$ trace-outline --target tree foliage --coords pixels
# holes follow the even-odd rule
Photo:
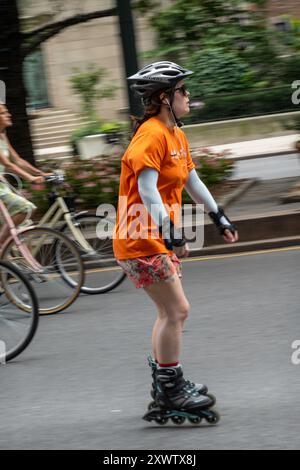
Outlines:
[[[195,72],[189,81],[189,88],[193,96],[199,96],[204,97],[216,94],[223,94],[241,91],[250,88],[254,80],[255,73],[251,67],[247,64],[236,54],[220,47],[221,48],[206,48],[194,53],[189,63],[189,67]]]
[[[279,70],[281,66],[280,49],[274,38],[274,31],[270,28],[265,8],[267,0],[260,0],[249,2],[244,2],[240,0],[172,0],[166,8],[164,2],[160,2],[160,7],[149,9],[150,22],[156,33],[158,48],[148,53],[153,57],[161,58],[177,61],[185,65],[193,65],[196,70],[194,82],[198,81],[201,85],[209,83],[207,77],[214,77],[214,82],[211,86],[211,90],[218,90],[222,92],[229,89],[233,91],[245,88],[259,87],[263,84],[269,86],[280,84],[279,75]]]
[[[94,121],[98,119],[96,111],[96,105],[97,101],[107,98],[112,98],[116,90],[116,87],[111,85],[104,85],[103,81],[106,76],[106,71],[102,68],[91,64],[83,70],[76,68],[74,69],[74,73],[70,80],[73,91],[80,97],[82,106],[82,112],[90,121]]]

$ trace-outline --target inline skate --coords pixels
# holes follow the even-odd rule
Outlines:
[[[208,388],[206,385],[198,384],[192,382],[188,380],[185,380],[185,388],[187,391],[196,392],[201,395],[207,395],[212,400],[213,404],[213,407],[216,403],[216,399],[213,394],[208,393]],[[149,411],[150,410],[156,407],[156,395],[155,378],[155,374],[158,368],[157,363],[151,356],[148,356],[148,363],[152,370],[152,378],[153,380],[152,385],[151,396],[153,400],[148,406]]]
[[[201,395],[193,389],[187,389],[181,366],[175,367],[157,369],[154,374],[155,398],[155,405],[145,415],[143,419],[149,422],[155,421],[157,424],[164,425],[170,420],[177,425],[181,425],[187,420],[193,424],[200,424],[204,418],[210,424],[217,424],[221,418],[216,411],[212,409],[215,403],[213,399],[207,395]]]

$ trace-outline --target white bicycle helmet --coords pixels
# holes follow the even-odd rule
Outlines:
[[[146,66],[134,75],[128,78],[128,81],[133,83],[130,88],[135,91],[144,101],[151,97],[156,91],[172,88],[180,81],[188,77],[193,74],[193,72],[182,67],[175,63],[167,61],[161,61]]]

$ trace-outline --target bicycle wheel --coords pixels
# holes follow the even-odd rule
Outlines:
[[[13,262],[26,276],[32,283],[35,291],[39,299],[40,309],[40,314],[52,314],[60,312],[67,308],[75,301],[79,294],[84,281],[84,269],[82,260],[79,251],[74,244],[63,234],[49,228],[39,227],[25,230],[19,234],[19,239],[29,253],[39,265],[40,269],[33,268],[31,261],[21,255],[20,249],[12,238],[4,248],[2,257],[6,260]],[[60,246],[60,256],[59,261],[56,256],[55,246]],[[72,284],[65,282],[65,273],[72,280]],[[20,297],[18,302],[22,303],[22,308],[26,309],[26,305]]]
[[[73,216],[73,221],[76,226],[81,232],[85,240],[87,240],[95,252],[94,256],[84,252],[78,240],[75,239],[68,225],[64,224],[60,230],[66,235],[76,244],[80,251],[84,263],[85,273],[85,281],[81,291],[86,294],[99,294],[109,292],[121,284],[126,277],[124,273],[117,263],[114,257],[112,242],[112,238],[114,226],[114,221],[98,216],[91,214],[79,214]]]
[[[29,345],[33,338],[38,327],[39,315],[38,301],[35,293],[31,285],[24,275],[14,266],[9,263],[0,261],[0,281],[1,285],[0,300],[0,365],[16,357]],[[19,297],[26,303],[26,311],[19,306]]]

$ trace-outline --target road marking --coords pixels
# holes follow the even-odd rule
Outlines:
[[[268,254],[282,252],[294,251],[298,251],[300,250],[300,246],[295,246],[297,247],[291,247],[281,248],[275,249],[261,250],[246,252],[228,254],[218,255],[214,255],[202,257],[196,257],[182,260],[182,263],[187,263],[197,261],[205,261],[223,259],[234,258],[238,257],[253,256],[263,254]]]
[[[273,249],[253,251],[247,252],[237,253],[218,255],[214,255],[199,257],[195,257],[187,259],[181,260],[183,264],[184,263],[188,263],[202,261],[207,261],[225,259],[235,258],[240,257],[253,256],[263,254],[268,254],[281,252],[296,251],[300,251],[300,246],[293,246],[295,247],[290,247]],[[121,268],[117,267],[113,267],[111,268],[102,268],[89,270],[84,271],[89,274],[97,273],[101,272],[116,271],[116,270],[121,271]]]

